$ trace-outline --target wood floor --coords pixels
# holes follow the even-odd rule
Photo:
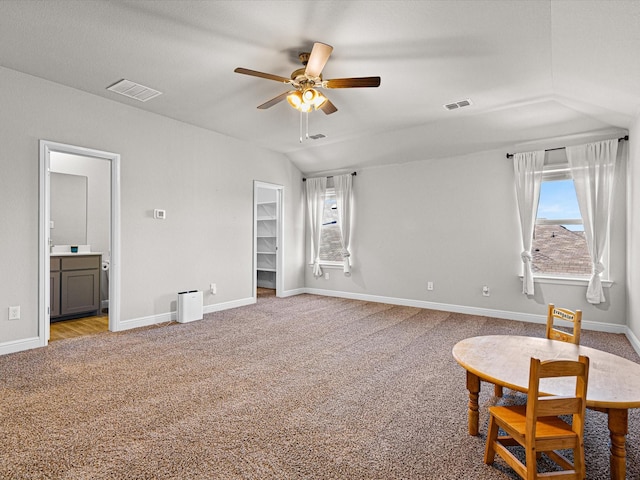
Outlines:
[[[276,290],[274,289],[267,288],[261,287],[257,287],[257,297],[262,298],[275,296]]]
[[[71,338],[108,331],[108,322],[109,318],[107,314],[100,314],[100,315],[69,320],[65,320],[51,323],[50,328],[50,342],[52,341]]]

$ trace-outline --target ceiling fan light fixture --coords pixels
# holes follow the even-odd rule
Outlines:
[[[322,107],[322,106],[327,100],[327,98],[321,93],[319,91],[314,101],[314,107],[316,110]]]
[[[295,109],[302,112],[309,112],[314,109],[316,110],[322,106],[327,101],[326,97],[316,90],[312,88],[308,88],[303,91],[295,91],[290,93],[287,97],[288,103]]]
[[[309,88],[304,91],[302,95],[303,97],[303,101],[306,103],[311,104],[315,104],[315,101],[318,95],[318,93],[315,89],[311,88]]]
[[[288,102],[294,109],[299,110],[303,102],[302,94],[298,91],[295,91],[290,93],[287,97]]]

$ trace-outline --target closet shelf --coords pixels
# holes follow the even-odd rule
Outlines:
[[[272,288],[276,287],[277,264],[278,223],[279,223],[278,212],[278,201],[268,200],[266,198],[273,197],[275,192],[270,192],[267,197],[256,202],[255,208],[256,222],[256,228],[255,237],[257,283],[257,287]]]

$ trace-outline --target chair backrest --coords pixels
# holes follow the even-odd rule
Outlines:
[[[527,422],[526,426],[528,438],[535,438],[536,421],[538,417],[544,417],[566,415],[573,415],[572,429],[578,436],[583,436],[589,365],[589,358],[581,355],[577,361],[567,360],[552,360],[542,361],[531,357],[527,406],[526,410]],[[576,377],[575,396],[540,396],[540,379],[552,377]]]
[[[558,340],[570,343],[579,344],[580,342],[580,338],[582,314],[581,310],[572,311],[564,308],[557,308],[552,304],[548,304],[548,311],[546,331],[546,338],[554,340]],[[558,319],[573,323],[573,333],[571,333],[555,328],[554,323],[556,318]]]

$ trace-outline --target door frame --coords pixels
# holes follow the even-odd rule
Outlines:
[[[110,205],[111,211],[110,232],[109,301],[109,331],[120,331],[120,158],[119,154],[45,140],[40,139],[39,148],[39,168],[40,172],[39,191],[39,271],[38,342],[40,346],[47,346],[50,335],[50,314],[49,310],[50,300],[50,248],[49,244],[50,234],[50,209],[51,205],[50,190],[50,156],[51,152],[70,154],[107,160],[110,162],[111,183],[110,192]]]
[[[257,217],[258,195],[258,189],[271,189],[276,191],[276,210],[277,214],[276,231],[277,236],[276,249],[276,296],[281,297],[284,293],[284,254],[285,250],[284,233],[284,186],[276,184],[254,180],[254,194],[253,251],[253,294],[254,300],[257,300]]]

